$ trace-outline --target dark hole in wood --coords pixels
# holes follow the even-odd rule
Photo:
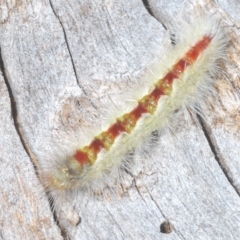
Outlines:
[[[160,229],[161,233],[165,233],[168,234],[172,232],[172,230],[170,222],[166,221],[164,222],[160,225]]]

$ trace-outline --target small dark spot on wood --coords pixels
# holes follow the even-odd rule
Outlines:
[[[161,233],[165,233],[168,234],[172,232],[172,228],[170,222],[166,221],[164,222],[160,225],[160,229]]]

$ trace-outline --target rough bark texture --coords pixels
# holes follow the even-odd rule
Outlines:
[[[142,0],[92,0],[36,0],[28,1],[0,0],[0,129],[1,138],[0,143],[0,239],[9,239],[161,239],[239,239],[240,233],[240,133],[240,87],[239,76],[240,50],[239,46],[240,26],[240,5],[238,0],[227,1],[223,0],[215,1],[200,0],[178,1],[149,0],[144,7]],[[137,165],[121,185],[122,190],[116,193],[118,199],[98,198],[86,194],[79,200],[74,209],[68,212],[69,218],[55,220],[47,197],[37,176],[37,170],[56,143],[60,146],[62,140],[56,136],[74,136],[82,129],[90,128],[98,123],[97,119],[104,117],[104,109],[108,108],[106,102],[112,101],[140,80],[143,72],[147,70],[149,62],[158,57],[165,42],[170,41],[168,30],[172,28],[175,17],[183,11],[187,14],[214,14],[221,19],[231,42],[228,50],[229,60],[223,67],[228,81],[219,78],[217,84],[220,102],[217,107],[213,104],[207,111],[205,119],[200,120],[199,124],[189,124],[181,118],[174,135],[163,134],[157,144],[155,156],[145,164]],[[171,229],[168,234],[168,227],[164,227],[163,222],[169,222]],[[76,226],[79,214],[81,222]]]

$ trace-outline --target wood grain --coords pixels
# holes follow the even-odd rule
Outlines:
[[[0,60],[1,64],[0,87],[0,149],[1,153],[0,160],[0,239],[154,239],[238,239],[240,232],[240,166],[239,162],[240,150],[240,131],[239,34],[239,14],[240,6],[238,1],[210,1],[204,0],[180,1],[148,0],[147,7],[139,0],[126,1],[106,0],[68,0],[45,0],[22,1],[0,0]],[[80,193],[73,210],[70,203],[58,210],[63,212],[56,221],[52,212],[46,195],[36,173],[48,158],[52,151],[64,145],[64,137],[78,138],[84,135],[84,131],[98,124],[105,115],[105,109],[109,109],[109,103],[119,103],[119,96],[131,87],[136,87],[152,61],[156,59],[160,60],[166,44],[171,43],[170,34],[174,34],[176,15],[182,14],[189,15],[201,14],[214,15],[221,19],[230,40],[228,52],[229,61],[221,66],[227,74],[216,80],[220,104],[212,103],[205,113],[206,117],[199,122],[190,124],[181,117],[173,134],[163,134],[153,148],[154,156],[144,162],[140,161],[126,176],[117,193],[104,198],[85,193]],[[162,233],[165,225],[168,233]]]

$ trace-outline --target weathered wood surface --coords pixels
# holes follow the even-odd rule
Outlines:
[[[148,0],[152,17],[140,0],[104,1],[71,0],[67,1],[59,0],[46,1],[42,0],[22,1],[0,0],[0,46],[1,50],[0,101],[0,131],[1,135],[0,146],[1,153],[0,160],[0,238],[5,239],[60,239],[64,238],[79,239],[239,239],[240,231],[240,163],[240,120],[239,47],[240,5],[237,0],[233,1],[170,1]],[[228,81],[219,79],[217,84],[221,103],[220,107],[211,106],[202,126],[197,124],[190,125],[181,118],[173,136],[166,134],[161,137],[158,144],[154,148],[154,157],[143,164],[137,165],[122,185],[122,192],[117,193],[119,199],[98,199],[86,194],[78,200],[73,213],[65,220],[55,221],[46,196],[34,170],[34,163],[38,166],[56,142],[61,142],[55,135],[73,135],[81,128],[90,128],[104,115],[103,110],[108,107],[106,103],[110,100],[115,101],[117,96],[141,79],[141,75],[148,67],[149,62],[160,55],[165,41],[169,41],[169,35],[163,26],[171,27],[176,15],[183,10],[188,14],[194,15],[198,11],[215,14],[222,19],[231,42],[229,48],[229,62],[222,67],[226,69]],[[160,224],[168,220],[173,228],[171,234],[161,233]],[[81,217],[81,224],[74,226],[76,214]]]

